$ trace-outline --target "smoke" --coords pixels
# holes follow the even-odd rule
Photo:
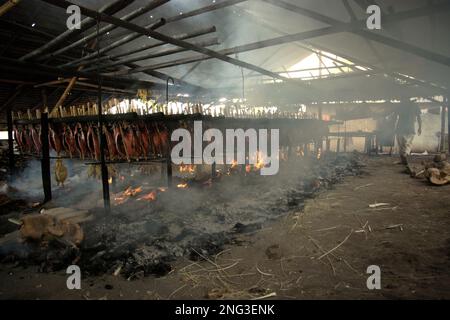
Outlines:
[[[54,169],[55,169],[55,159],[51,160],[51,184],[54,205],[63,206],[76,206],[81,207],[90,201],[86,201],[93,197],[101,198],[101,183],[92,178],[88,177],[88,166],[76,160],[64,159],[62,164],[68,169],[68,176],[63,186],[57,186]],[[13,196],[32,201],[40,201],[44,198],[42,180],[41,162],[37,160],[30,160],[24,169],[14,177],[9,185],[17,190]],[[92,202],[88,206],[92,208]]]

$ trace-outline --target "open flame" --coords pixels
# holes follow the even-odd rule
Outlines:
[[[188,183],[181,183],[177,185],[177,188],[183,189],[188,188]]]
[[[261,152],[257,152],[253,157],[256,159],[256,163],[253,165],[247,164],[245,168],[246,173],[249,173],[253,171],[258,171],[265,167],[264,158],[263,154]]]
[[[179,167],[179,172],[182,173],[195,173],[196,169],[196,165],[187,165],[181,164]]]
[[[257,157],[257,161],[254,167],[255,167],[256,170],[260,170],[260,169],[264,168],[265,164],[264,163],[264,158],[261,152],[258,152]]]

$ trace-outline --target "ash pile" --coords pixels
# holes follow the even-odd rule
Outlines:
[[[113,211],[106,216],[98,207],[85,210],[66,209],[56,214],[54,209],[41,210],[40,214],[26,215],[15,221],[20,229],[0,239],[0,257],[3,263],[15,263],[19,265],[39,265],[44,272],[63,269],[72,264],[77,264],[86,276],[109,274],[121,275],[129,280],[151,275],[162,276],[170,272],[172,263],[179,257],[186,257],[192,260],[199,260],[222,251],[225,245],[236,243],[236,235],[256,232],[272,221],[281,217],[294,210],[301,210],[305,201],[319,192],[330,188],[347,176],[362,174],[364,165],[358,155],[354,154],[326,154],[320,159],[309,157],[301,157],[282,163],[278,176],[262,176],[255,172],[247,171],[243,168],[229,169],[219,173],[214,179],[209,178],[181,179],[171,188],[140,186],[130,186],[112,196]],[[31,220],[39,218],[43,221],[34,221],[30,224]]]

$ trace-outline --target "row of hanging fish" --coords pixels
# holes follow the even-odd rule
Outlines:
[[[170,144],[169,139],[169,132],[163,123],[153,123],[149,124],[142,122],[133,123],[123,122],[118,122],[113,124],[104,124],[100,130],[97,124],[90,123],[77,123],[72,125],[66,124],[53,124],[49,125],[49,146],[52,151],[53,149],[58,157],[63,156],[74,158],[100,160],[101,148],[99,134],[104,135],[105,143],[104,153],[108,160],[125,160],[130,161],[165,156],[169,149]],[[40,125],[16,125],[14,128],[14,136],[20,152],[26,154],[35,154],[40,155],[42,149],[40,129]]]

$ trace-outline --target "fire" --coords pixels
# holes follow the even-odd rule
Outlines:
[[[138,201],[147,201],[151,202],[156,200],[158,192],[165,192],[169,189],[166,187],[152,187],[153,190],[145,194],[139,197],[137,197],[137,195],[143,192],[143,187],[141,186],[134,188],[130,186],[123,190],[125,191],[119,193],[114,196],[115,206],[123,204],[128,201],[128,200],[133,198],[137,200]],[[186,182],[186,186],[187,188],[187,184]]]
[[[130,197],[134,196],[139,193],[142,192],[142,187],[132,188],[131,186],[129,187],[125,190],[123,194]]]
[[[318,148],[317,151],[317,159],[320,160],[322,152],[321,148]]]
[[[257,162],[254,167],[255,167],[256,170],[259,170],[265,166],[263,157],[261,152],[258,152],[257,161]]]
[[[231,167],[232,169],[237,167],[238,164],[236,160],[233,160],[231,164]]]
[[[260,170],[265,167],[264,158],[262,153],[258,151],[254,157],[255,160],[256,158],[256,163],[253,165],[248,164],[245,168],[246,173],[250,173],[252,171],[256,171]]]
[[[148,201],[154,201],[156,200],[156,196],[157,194],[155,190],[153,191],[152,191],[146,195],[137,199],[137,201],[145,200]]]
[[[177,188],[179,188],[183,189],[188,187],[188,184],[186,183],[181,183],[177,185]]]
[[[179,172],[182,173],[195,173],[196,169],[196,166],[194,165],[187,165],[181,164],[179,168]]]
[[[111,184],[113,183],[113,179],[111,176],[108,180],[108,183]]]
[[[142,187],[133,188],[130,186],[122,192],[119,193],[114,196],[114,200],[117,206],[118,205],[125,203],[130,197],[134,197],[135,196],[139,193],[142,192]]]

